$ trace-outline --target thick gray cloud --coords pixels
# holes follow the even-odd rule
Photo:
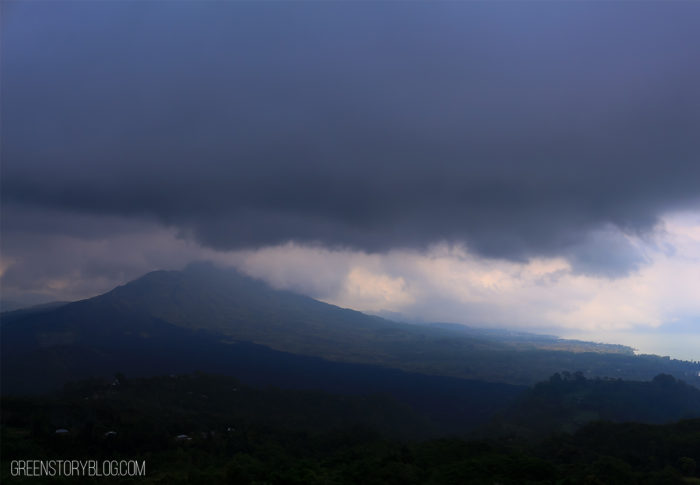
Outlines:
[[[663,212],[697,206],[700,182],[700,4],[692,2],[656,3],[397,3],[87,2],[25,3],[3,2],[2,65],[2,201],[6,212],[22,206],[68,213],[155,219],[212,248],[222,249],[264,245],[293,240],[379,251],[397,247],[423,247],[435,241],[463,242],[482,255],[520,260],[538,255],[564,255],[581,271],[615,277],[637,267],[644,260],[623,238],[599,236],[611,227],[639,235],[652,230]]]

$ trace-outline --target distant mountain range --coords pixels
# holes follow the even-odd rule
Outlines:
[[[530,385],[560,371],[581,372],[585,376],[648,380],[661,373],[671,374],[699,386],[698,364],[653,356],[633,356],[629,348],[555,339],[527,334],[481,331],[448,324],[423,325],[400,323],[323,303],[298,294],[272,289],[266,284],[230,270],[220,269],[207,264],[194,264],[182,271],[156,271],[94,298],[66,304],[59,303],[2,313],[2,392],[27,392],[55,387],[68,380],[122,371],[142,375],[201,370],[232,373],[243,379],[277,385],[288,379],[302,385],[305,378],[316,386],[321,379],[312,368],[340,369],[339,365],[359,364],[377,366],[372,373],[398,369],[411,373],[523,385]],[[294,377],[264,362],[284,362],[286,369],[306,368]]]

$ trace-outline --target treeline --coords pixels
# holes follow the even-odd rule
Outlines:
[[[589,422],[602,420],[616,422],[630,421],[653,424],[663,424],[683,419],[700,417],[700,390],[667,374],[659,374],[650,381],[624,381],[620,379],[586,379],[582,372],[554,374],[548,381],[536,384],[496,417],[489,428],[489,432],[521,437],[540,438],[554,432],[572,432]]]

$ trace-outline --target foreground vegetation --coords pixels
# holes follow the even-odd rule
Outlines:
[[[512,435],[478,439],[466,435],[422,440],[431,423],[393,399],[381,396],[337,396],[314,391],[262,390],[243,386],[233,378],[199,374],[131,380],[122,377],[111,383],[88,381],[67,386],[63,392],[50,396],[26,398],[3,398],[2,422],[2,483],[38,483],[36,478],[10,477],[9,462],[14,459],[137,459],[146,461],[146,477],[122,479],[125,483],[235,483],[308,484],[383,483],[414,484],[554,483],[569,484],[649,484],[700,483],[700,418],[660,425],[595,421],[572,433],[554,433],[537,441],[525,440]],[[120,483],[118,478],[101,478],[93,483]],[[75,483],[75,479],[65,478],[65,483]],[[569,385],[555,382],[555,388]]]

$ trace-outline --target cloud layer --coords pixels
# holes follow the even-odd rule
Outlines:
[[[35,3],[3,3],[3,203],[5,210],[50,209],[60,227],[61,213],[153,220],[206,247],[223,250],[281,244],[290,241],[381,253],[398,248],[421,250],[441,242],[466,246],[474,254],[523,262],[531,258],[564,257],[578,273],[618,278],[639,268],[645,260],[629,238],[653,234],[662,213],[698,206],[700,107],[700,35],[695,22],[700,8],[696,3],[532,4],[441,3],[437,4],[350,3],[308,4],[73,2]]]

